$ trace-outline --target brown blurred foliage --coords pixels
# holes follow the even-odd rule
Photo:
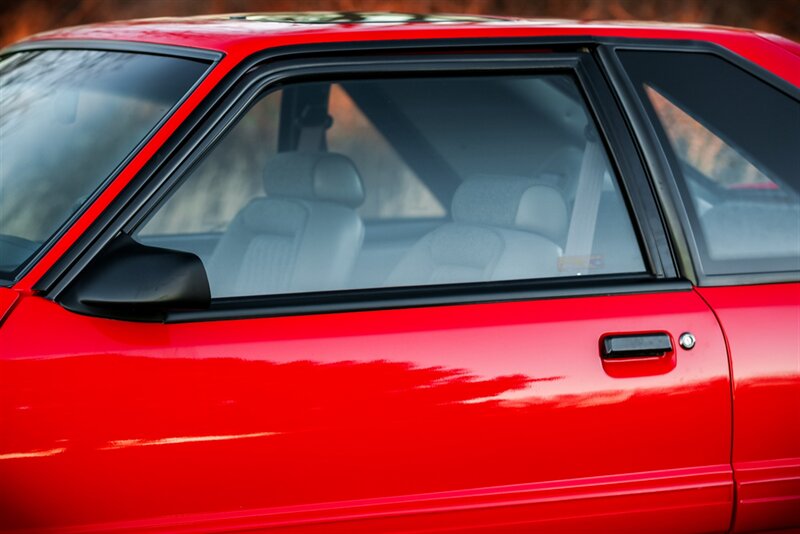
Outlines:
[[[0,0],[0,46],[11,43],[31,34],[54,28],[113,20],[150,17],[191,15],[232,12],[293,11],[389,11],[435,13],[460,13],[506,15],[510,16],[610,20],[648,20],[728,25],[751,28],[778,34],[800,42],[800,0]]]

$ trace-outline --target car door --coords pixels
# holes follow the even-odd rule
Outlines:
[[[800,268],[800,180],[798,174],[800,135],[800,92],[798,88],[732,55],[704,49],[679,49],[669,52],[656,48],[619,50],[619,55],[666,153],[675,188],[672,194],[684,216],[677,218],[683,223],[699,281],[698,293],[712,306],[724,329],[730,351],[734,391],[734,424],[733,465],[737,486],[736,532],[797,527],[800,523],[800,358],[800,287],[797,273]],[[789,56],[778,61],[800,68],[800,62]],[[682,72],[667,81],[664,72]],[[780,49],[776,48],[775,58],[782,58]]]
[[[63,297],[81,275],[80,261],[43,295],[20,298],[0,330],[3,432],[0,466],[4,528],[81,526],[96,529],[305,529],[309,531],[517,531],[521,530],[720,531],[729,528],[733,503],[730,383],[724,337],[711,310],[687,281],[679,280],[648,183],[627,130],[590,53],[470,54],[457,55],[340,57],[326,66],[310,59],[263,67],[249,74],[188,146],[114,220],[82,257],[91,266],[93,255],[124,232],[143,244],[192,251],[207,265],[213,300],[208,310],[170,312],[163,321],[114,319]]]

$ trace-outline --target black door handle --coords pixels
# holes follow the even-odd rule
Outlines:
[[[671,339],[669,335],[665,333],[651,333],[647,334],[617,335],[603,337],[601,347],[602,357],[605,359],[617,359],[661,356],[673,350]]]

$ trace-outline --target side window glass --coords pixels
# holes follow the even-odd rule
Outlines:
[[[164,202],[153,211],[134,236],[144,243],[196,252],[206,265],[214,298],[227,297],[518,280],[646,271],[638,241],[614,172],[578,86],[570,75],[548,74],[531,76],[433,77],[293,83],[263,97],[198,161]]]
[[[709,54],[666,52],[623,51],[620,55],[653,119],[661,128],[664,144],[672,150],[681,192],[690,215],[701,263],[706,274],[732,274],[783,271],[800,268],[800,159],[796,148],[800,147],[800,102],[719,57]]]

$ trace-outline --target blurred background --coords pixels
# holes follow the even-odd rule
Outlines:
[[[386,10],[406,12],[487,14],[515,16],[607,20],[649,20],[727,25],[751,28],[778,34],[800,42],[800,0],[0,0],[0,47],[29,35],[53,28],[122,19],[235,12],[284,11],[379,11]]]

